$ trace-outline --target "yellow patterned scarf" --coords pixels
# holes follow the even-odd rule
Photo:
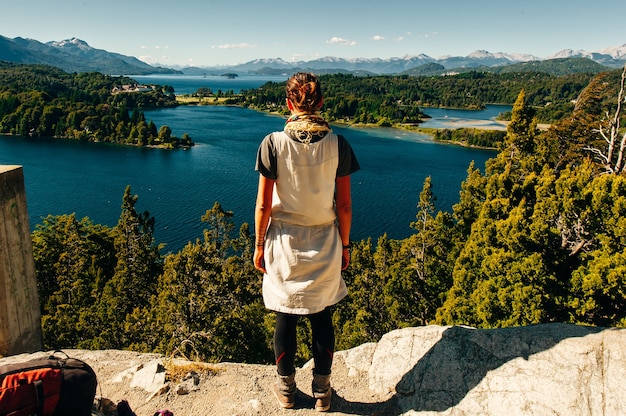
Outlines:
[[[305,144],[309,144],[313,139],[324,137],[331,129],[328,123],[317,113],[315,114],[309,114],[293,115],[286,121],[284,130],[288,135]]]

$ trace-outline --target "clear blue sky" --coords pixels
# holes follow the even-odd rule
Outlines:
[[[626,44],[625,18],[626,4],[623,0],[590,1],[586,0],[426,0],[318,0],[312,1],[242,0],[2,0],[0,7],[0,35],[10,38],[20,37],[34,39],[42,42],[57,41],[78,37],[93,47],[136,57],[152,64],[209,66],[238,64],[259,58],[281,58],[288,61],[309,60],[327,56],[347,58],[385,58],[424,54],[436,58],[447,55],[464,56],[476,50],[510,53],[522,53],[544,58],[566,49],[594,51]]]

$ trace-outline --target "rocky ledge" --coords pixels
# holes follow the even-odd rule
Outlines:
[[[460,416],[479,415],[599,415],[618,416],[626,413],[626,329],[586,327],[564,324],[544,324],[533,326],[485,330],[456,326],[452,327],[434,326],[399,329],[386,334],[379,342],[336,353],[332,380],[334,395],[330,415],[440,415]],[[93,367],[98,376],[97,400],[100,414],[115,415],[115,404],[126,399],[137,416],[153,416],[158,410],[168,409],[176,416],[233,415],[315,415],[310,389],[312,362],[297,370],[298,391],[294,410],[278,410],[270,389],[275,373],[274,366],[229,363],[207,364],[158,355],[112,350],[99,351],[65,350],[68,355],[84,360]],[[41,352],[0,358],[0,364],[36,358],[50,353]]]

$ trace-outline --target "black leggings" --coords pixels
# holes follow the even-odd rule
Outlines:
[[[334,344],[335,342],[331,311],[329,307],[318,313],[309,315],[305,315],[310,321],[312,333],[312,347],[315,366],[315,373],[323,375],[327,375],[331,373],[331,369],[334,351]],[[276,326],[274,336],[274,349],[277,367],[279,375],[289,375],[293,373],[295,369],[294,364],[297,346],[296,335],[296,328],[298,320],[301,315],[296,315],[276,312]]]

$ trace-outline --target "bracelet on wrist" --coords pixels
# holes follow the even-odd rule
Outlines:
[[[343,245],[343,249],[350,249],[352,244],[351,243],[350,241],[347,245]]]
[[[256,246],[264,246],[264,240],[256,240]]]

